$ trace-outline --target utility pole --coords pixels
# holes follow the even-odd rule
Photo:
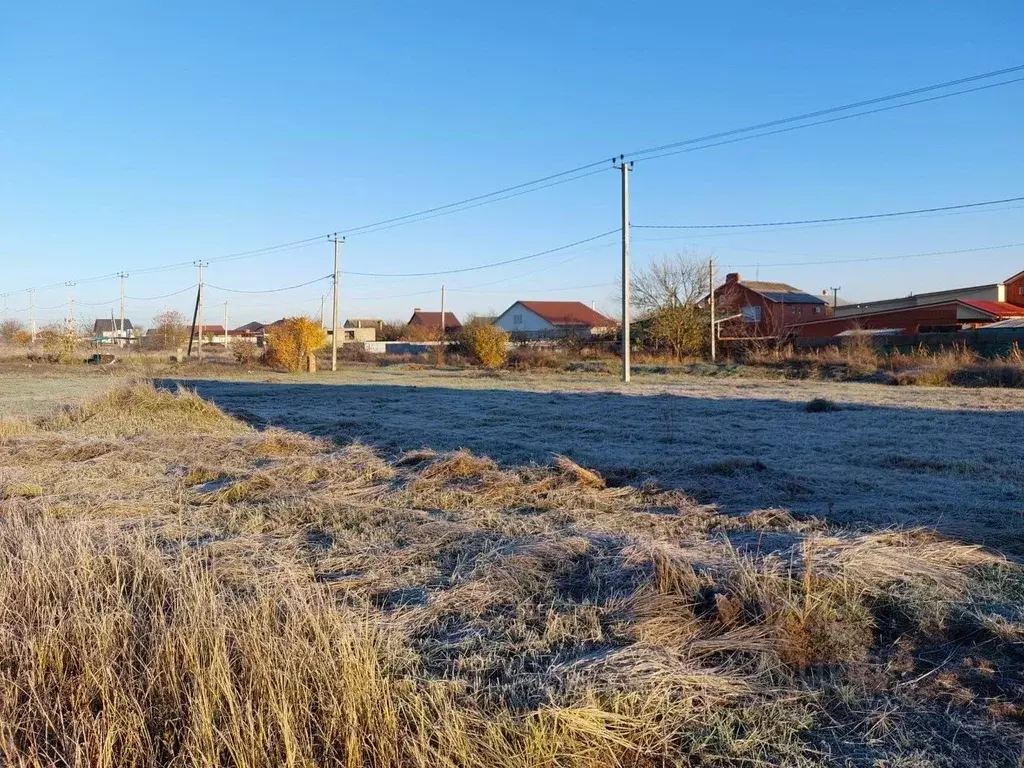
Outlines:
[[[833,311],[833,315],[837,306],[837,299],[838,291],[841,290],[841,287],[829,287],[828,290],[832,291],[833,295],[833,300],[832,305]]]
[[[322,329],[326,330],[325,319],[325,296],[323,293],[320,298],[321,298],[320,309],[320,324]]]
[[[229,310],[229,302],[225,300],[224,305],[224,321],[223,325],[224,329],[225,337],[228,337]]]
[[[198,269],[197,319],[198,341],[198,362],[202,362],[203,331],[204,319],[204,308],[203,304],[204,292],[204,279],[203,272],[205,264],[202,261],[196,262]]]
[[[441,300],[440,323],[440,330],[442,345],[444,341],[446,333],[445,312],[445,305],[446,289],[444,285],[441,286]]]
[[[30,326],[31,342],[34,346],[36,339],[35,307],[35,288],[29,288],[29,310]]]
[[[620,155],[617,167],[621,172],[621,209],[622,231],[622,381],[628,384],[630,380],[630,276],[629,253],[629,196],[628,175],[634,163],[624,161],[624,156]]]
[[[125,279],[129,274],[120,271],[119,275],[120,281],[120,315],[119,338],[124,337],[125,327]],[[119,346],[123,346],[127,341],[119,341]]]
[[[8,293],[2,294],[3,304],[3,320],[5,324],[8,319],[8,312],[7,301]]]
[[[332,358],[331,371],[337,371],[337,351],[339,331],[339,290],[340,268],[340,244],[344,239],[339,240],[336,232],[332,239],[334,246],[333,298],[332,337],[331,348],[332,346]]]
[[[66,283],[69,289],[68,294],[68,310],[67,327],[70,332],[74,327],[74,305],[73,288],[75,284],[71,282]]]
[[[712,362],[716,362],[716,349],[717,335],[715,311],[715,287],[714,264],[713,259],[709,259],[709,295],[711,323],[711,358]]]

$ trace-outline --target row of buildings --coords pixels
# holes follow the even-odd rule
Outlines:
[[[619,323],[578,301],[517,301],[500,315],[488,320],[513,335],[523,338],[551,338],[573,333],[584,335],[599,335],[613,332]],[[252,322],[234,329],[215,324],[203,326],[203,338],[205,343],[226,344],[235,340],[252,340],[261,346],[266,335],[280,320],[273,323]],[[93,328],[93,341],[100,343],[132,343],[140,338],[130,319],[125,319],[123,328],[119,319],[100,318],[95,321]],[[412,328],[440,331],[443,323],[445,335],[452,336],[463,327],[456,314],[450,312],[426,311],[416,307],[407,324]],[[351,318],[344,321],[339,342],[374,342],[386,323],[380,318]],[[150,329],[145,335],[159,334],[161,329]]]
[[[717,335],[722,340],[756,340],[829,339],[857,334],[884,335],[907,335],[955,332],[975,328],[1024,327],[1024,271],[998,282],[860,303],[829,303],[824,297],[807,292],[786,283],[744,280],[739,273],[731,273],[714,290]],[[579,301],[538,301],[520,300],[489,321],[518,338],[554,338],[571,334],[583,336],[604,335],[614,332],[619,323]],[[236,339],[250,339],[260,344],[273,325],[254,322],[232,329],[210,324],[203,327],[204,341],[225,344]],[[409,327],[440,331],[442,324],[446,335],[452,336],[463,327],[455,313],[428,311],[416,308],[408,322]],[[344,321],[340,342],[375,342],[384,326],[383,319],[355,318]],[[96,319],[93,330],[95,342],[121,343],[138,339],[130,320],[125,319],[123,329],[117,319]]]
[[[857,334],[884,335],[906,335],[953,332],[982,327],[1024,326],[1024,272],[1020,272],[1003,281],[862,303],[828,303],[826,299],[783,283],[744,280],[738,272],[727,275],[724,283],[715,289],[716,314],[719,319],[719,337],[723,339],[826,339]]]

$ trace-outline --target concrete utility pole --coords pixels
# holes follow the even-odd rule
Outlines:
[[[204,281],[203,270],[205,265],[203,261],[197,262],[198,272],[197,328],[198,348],[198,361],[202,363],[203,332],[204,318]]]
[[[119,273],[120,283],[120,321],[118,338],[124,336],[125,328],[125,279],[129,274],[122,272]],[[123,346],[128,341],[124,340],[119,340],[119,346]]]
[[[7,301],[8,293],[2,294],[3,304],[3,320],[5,323],[8,319],[8,312]]]
[[[229,313],[229,302],[225,300],[224,305],[224,320],[223,324],[225,336],[227,339],[228,335]]]
[[[35,307],[35,288],[29,288],[29,310],[30,326],[31,342],[34,346],[36,339]]]
[[[68,298],[68,308],[67,327],[70,332],[74,327],[74,305],[73,288],[75,284],[72,282],[65,283],[69,287]]]
[[[630,382],[630,275],[629,252],[629,196],[628,175],[634,163],[624,161],[624,157],[620,155],[618,166],[621,172],[621,208],[622,230],[622,380],[625,384]]]
[[[716,362],[716,352],[717,334],[715,314],[715,287],[714,264],[713,259],[709,259],[709,295],[711,323],[711,358],[712,362]]]
[[[444,285],[441,286],[441,300],[440,323],[441,342],[443,343],[446,334],[445,311],[445,305],[446,289]]]
[[[837,299],[838,291],[841,290],[841,287],[829,287],[829,290],[833,293],[833,298],[832,307],[834,312],[837,306]]]
[[[337,353],[339,330],[339,307],[340,253],[340,244],[344,239],[339,240],[336,233],[332,239],[334,246],[333,298],[332,337],[331,348],[332,346],[332,358],[331,371],[337,371]]]
[[[321,298],[320,311],[320,324],[322,329],[326,330],[325,319],[325,296],[323,293],[320,298]]]

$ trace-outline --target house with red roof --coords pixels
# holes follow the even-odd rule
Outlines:
[[[597,335],[607,333],[615,329],[618,324],[615,320],[603,315],[585,304],[577,301],[525,301],[521,300],[514,303],[494,320],[494,324],[514,336],[521,338],[556,338],[568,335]]]
[[[1020,272],[1002,282],[943,290],[869,302],[844,304],[834,308],[832,317],[814,322],[797,322],[789,324],[786,335],[807,338],[826,338],[850,331],[866,332],[883,330],[893,333],[908,334],[950,332],[982,327],[992,323],[1024,317],[1024,272]]]

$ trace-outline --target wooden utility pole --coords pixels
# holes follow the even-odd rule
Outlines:
[[[441,300],[440,323],[440,328],[441,340],[443,344],[446,335],[445,310],[446,287],[442,284],[441,291]]]
[[[120,323],[118,336],[119,340],[119,346],[123,346],[127,342],[120,339],[124,336],[125,326],[125,279],[129,274],[122,272],[119,273],[120,283]]]
[[[198,339],[198,361],[202,362],[203,333],[204,319],[204,281],[203,276],[204,262],[197,262],[198,272],[198,287],[196,317],[197,321]]]
[[[34,346],[36,339],[35,307],[35,288],[29,288],[29,310],[30,326],[31,342]]]
[[[331,371],[337,371],[337,353],[339,330],[339,290],[340,268],[340,244],[344,239],[339,240],[336,233],[332,239],[334,246],[333,298],[332,333],[332,339],[331,343],[332,353]]]
[[[716,362],[716,353],[717,333],[715,311],[715,285],[714,264],[713,259],[709,259],[709,298],[711,322],[711,358],[712,362]]]
[[[634,164],[624,161],[624,157],[620,155],[618,167],[621,171],[621,210],[622,244],[622,379],[625,384],[630,382],[630,275],[629,252],[629,196],[628,175]]]

